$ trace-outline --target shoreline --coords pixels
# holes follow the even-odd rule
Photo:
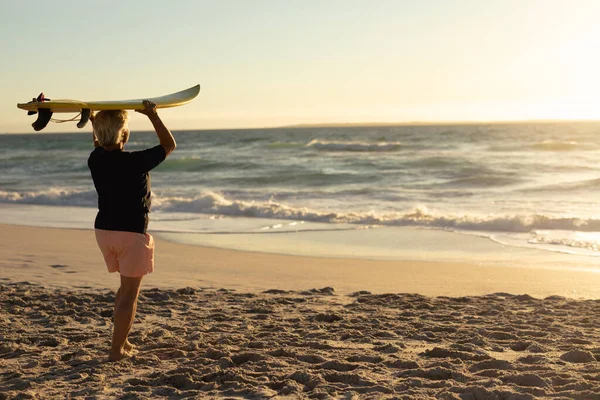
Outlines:
[[[528,295],[539,298],[556,295],[572,298],[600,298],[600,273],[592,265],[583,265],[578,269],[540,263],[528,264],[526,259],[521,260],[522,252],[513,253],[502,263],[494,263],[493,258],[484,262],[478,258],[462,261],[426,261],[427,254],[420,260],[370,260],[355,258],[332,258],[271,254],[165,242],[156,234],[155,272],[144,278],[143,287],[166,289],[186,287],[223,288],[255,293],[270,289],[289,290],[305,290],[313,288],[334,287],[341,295],[363,290],[375,293],[416,293],[427,296],[462,296],[485,295],[500,292]],[[7,282],[29,282],[49,287],[68,289],[76,288],[91,289],[114,288],[118,283],[118,275],[108,273],[96,244],[93,230],[42,228],[0,224],[0,276]]]
[[[377,260],[421,261],[482,263],[507,266],[522,265],[563,269],[597,268],[600,252],[567,245],[536,243],[531,243],[524,237],[512,236],[514,232],[473,231],[456,229],[421,226],[387,226],[301,221],[285,219],[232,216],[217,218],[205,214],[173,213],[156,212],[152,217],[149,233],[171,242],[189,245],[282,255]],[[94,220],[97,211],[94,207],[0,203],[0,224],[46,228],[94,230],[90,221]]]

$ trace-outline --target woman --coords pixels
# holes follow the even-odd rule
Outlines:
[[[95,220],[95,233],[98,245],[104,257],[109,272],[120,272],[120,287],[116,294],[114,314],[114,328],[109,360],[117,361],[130,355],[134,347],[127,338],[135,317],[138,297],[143,276],[154,271],[154,242],[152,236],[146,233],[151,202],[151,186],[149,172],[163,161],[177,147],[174,138],[158,116],[155,103],[144,101],[144,109],[137,111],[147,116],[153,125],[159,140],[159,145],[142,151],[128,152],[122,150],[129,137],[128,114],[125,110],[101,111],[92,119],[94,143],[95,148],[90,155],[88,163],[98,196],[98,205],[99,211]]]

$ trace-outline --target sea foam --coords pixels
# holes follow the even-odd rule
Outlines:
[[[457,214],[430,210],[424,206],[418,206],[404,211],[394,212],[386,212],[335,210],[321,210],[281,203],[272,199],[264,201],[232,199],[215,192],[207,191],[190,197],[176,196],[153,196],[153,211],[159,211],[163,213],[193,213],[220,216],[232,216],[330,223],[334,224],[345,223],[362,225],[395,226],[409,226],[468,231],[487,231],[524,233],[536,230],[559,230],[593,232],[600,232],[600,219],[558,217],[540,214],[522,215],[494,215]],[[12,192],[0,191],[0,203],[50,205],[96,207],[97,197],[95,191],[80,191],[55,188],[38,192]]]

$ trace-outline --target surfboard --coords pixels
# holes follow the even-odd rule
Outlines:
[[[127,100],[107,101],[83,101],[67,99],[58,99],[52,100],[45,97],[43,93],[28,103],[18,103],[16,107],[28,111],[28,115],[39,113],[38,119],[32,125],[36,131],[43,129],[51,119],[53,113],[81,113],[81,119],[77,125],[80,129],[84,126],[89,118],[91,111],[114,110],[139,110],[143,109],[143,100],[149,100],[155,103],[158,108],[164,108],[181,106],[190,102],[196,98],[200,91],[200,84],[184,90],[163,96]]]

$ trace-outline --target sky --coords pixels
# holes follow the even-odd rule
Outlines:
[[[311,123],[485,121],[537,119],[600,119],[600,0],[284,0],[231,0],[61,1],[33,3],[9,0],[0,1],[0,133],[31,132],[33,119],[15,106],[43,92],[49,97],[84,100],[114,100],[160,96],[201,83],[201,94],[192,104],[159,112],[171,130],[265,127]],[[43,132],[63,132],[77,130],[74,124],[51,124]],[[131,128],[150,129],[149,123],[140,115],[132,115]]]

